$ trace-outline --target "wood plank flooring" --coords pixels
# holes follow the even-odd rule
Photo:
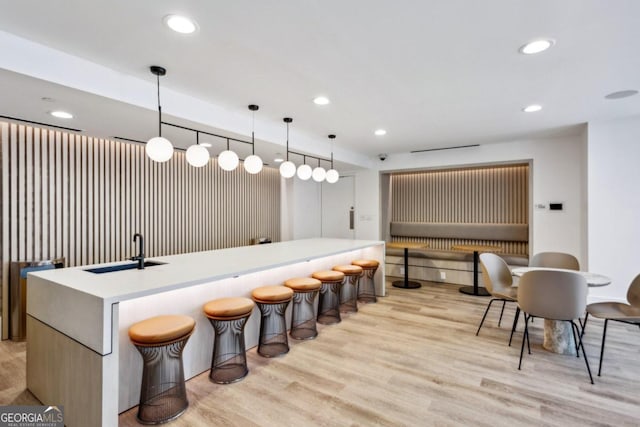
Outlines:
[[[531,327],[532,355],[525,354],[522,371],[517,370],[521,334],[516,335],[512,348],[507,345],[514,309],[507,306],[501,328],[496,327],[499,309],[495,303],[479,336],[474,334],[489,298],[467,296],[456,291],[459,286],[423,282],[423,288],[408,291],[387,286],[389,295],[375,304],[361,305],[358,313],[345,316],[341,324],[319,327],[319,337],[312,341],[290,341],[291,351],[282,358],[262,359],[253,348],[248,353],[249,375],[238,384],[218,385],[209,381],[207,372],[187,382],[190,405],[185,414],[169,425],[183,426],[499,426],[640,426],[640,328],[610,322],[602,377],[596,377],[603,322],[591,318],[584,338],[596,385],[590,385],[583,359],[550,353],[541,348],[543,320],[536,320]],[[37,404],[35,399],[25,388],[24,343],[0,342],[0,404]],[[138,426],[133,409],[119,416],[121,426]]]

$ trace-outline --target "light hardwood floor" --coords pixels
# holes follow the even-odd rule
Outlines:
[[[507,346],[509,327],[514,310],[507,308],[501,329],[497,327],[498,308],[493,308],[478,338],[474,333],[489,298],[462,295],[457,290],[458,286],[425,283],[421,289],[407,290],[388,287],[389,295],[376,304],[362,305],[358,313],[345,316],[341,324],[319,327],[320,334],[315,341],[291,341],[291,351],[282,358],[266,359],[257,355],[255,349],[248,351],[249,375],[238,384],[217,385],[210,382],[206,372],[187,382],[190,405],[185,414],[170,425],[183,426],[429,426],[433,425],[488,426],[502,425],[533,426],[640,425],[640,328],[628,325],[610,323],[602,378],[596,376],[602,328],[602,322],[591,318],[584,338],[596,385],[590,385],[582,358],[553,354],[541,349],[543,320],[535,320],[531,330],[532,355],[525,354],[522,371],[517,371],[520,337],[518,333],[511,348]],[[24,345],[4,341],[0,345],[0,404],[33,404],[38,403],[25,388]],[[133,409],[120,415],[120,426],[138,426]]]

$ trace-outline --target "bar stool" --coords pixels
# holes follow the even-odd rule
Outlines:
[[[262,356],[267,357],[275,357],[285,354],[289,351],[285,313],[287,307],[293,296],[293,290],[284,286],[266,286],[257,288],[252,291],[252,298],[256,303],[261,312],[260,332],[259,343],[257,352]]]
[[[158,424],[170,421],[181,415],[188,408],[188,403],[185,386],[182,353],[188,339],[194,330],[195,322],[191,317],[180,315],[164,315],[150,318],[136,323],[129,328],[129,337],[142,356],[143,360],[143,374],[137,418],[142,424]]]
[[[338,323],[341,321],[340,312],[340,290],[345,276],[342,272],[330,270],[318,271],[313,273],[312,277],[321,281],[322,285],[320,292],[320,297],[318,307],[317,322],[326,325]]]
[[[210,301],[204,305],[204,312],[214,329],[215,335],[211,368],[209,377],[211,381],[221,384],[226,384],[238,381],[245,377],[248,373],[246,358],[244,331],[247,320],[250,316],[255,305],[253,301],[247,298],[223,298]]]
[[[377,302],[375,287],[374,277],[379,265],[379,262],[375,260],[363,259],[352,261],[351,265],[356,265],[362,267],[364,274],[360,281],[360,285],[358,291],[358,301],[365,303],[373,303]]]
[[[284,285],[294,291],[293,301],[292,318],[290,334],[292,338],[300,340],[314,339],[317,335],[316,320],[314,310],[314,301],[322,285],[319,280],[312,278],[295,278],[285,281]]]
[[[341,265],[333,267],[333,270],[341,272],[345,275],[345,279],[342,285],[340,293],[340,312],[357,312],[357,302],[359,282],[360,277],[363,275],[363,271],[362,267],[355,265]]]

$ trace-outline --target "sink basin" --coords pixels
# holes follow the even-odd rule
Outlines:
[[[97,274],[101,274],[105,273],[121,271],[126,270],[137,269],[138,263],[136,262],[132,262],[130,263],[111,266],[100,267],[85,269],[85,271]],[[145,261],[144,264],[145,268],[165,264],[167,264],[163,262],[153,261]]]

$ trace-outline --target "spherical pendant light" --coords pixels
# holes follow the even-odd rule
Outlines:
[[[326,176],[326,172],[324,168],[323,168],[319,166],[315,168],[314,167],[312,174],[313,181],[320,182],[324,181]]]
[[[296,167],[294,163],[290,161],[285,161],[280,165],[279,169],[281,176],[285,178],[289,178],[293,177],[296,173]]]
[[[327,136],[330,139],[331,143],[331,169],[329,169],[326,173],[326,181],[331,184],[336,183],[339,179],[339,175],[338,171],[333,168],[333,141],[336,137],[336,135],[335,134],[331,134]]]
[[[244,167],[247,172],[251,174],[256,174],[261,171],[263,167],[263,163],[260,157],[256,155],[251,155],[246,157],[244,161]]]
[[[236,153],[230,150],[225,150],[219,154],[218,159],[218,163],[221,168],[226,171],[233,171],[237,167],[239,163],[239,159]]]
[[[171,159],[173,152],[173,147],[170,141],[163,137],[158,136],[150,139],[145,146],[145,150],[148,157],[152,160],[158,162],[165,162]]]
[[[312,169],[309,165],[303,164],[298,167],[297,171],[297,175],[299,179],[304,180],[308,180],[312,175]]]
[[[189,164],[195,167],[203,167],[208,163],[210,158],[208,150],[204,147],[198,144],[194,144],[187,149],[186,154],[186,159]]]
[[[337,182],[339,179],[339,174],[335,169],[331,169],[326,172],[326,180],[327,182],[332,184]]]

